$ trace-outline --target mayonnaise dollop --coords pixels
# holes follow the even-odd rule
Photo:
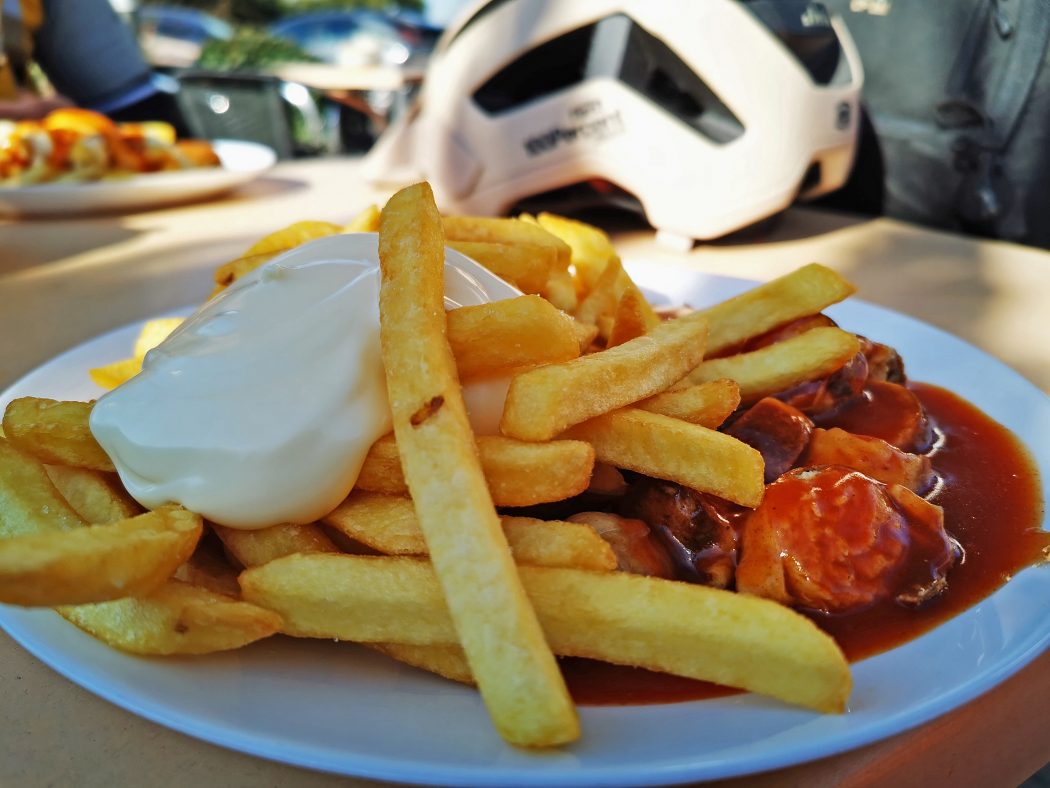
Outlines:
[[[90,417],[91,432],[112,459],[129,494],[149,509],[173,501],[222,525],[251,530],[284,522],[310,522],[329,512],[350,492],[372,442],[392,429],[379,341],[379,292],[378,241],[375,233],[325,237],[292,250],[245,276],[202,307],[144,359],[142,372],[98,400]],[[484,303],[518,295],[516,290],[461,254],[446,249],[445,284],[446,308]],[[508,380],[466,385],[464,395],[476,433],[496,433]]]

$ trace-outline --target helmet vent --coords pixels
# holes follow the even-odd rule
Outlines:
[[[504,67],[479,87],[473,95],[474,102],[489,115],[497,115],[514,110],[591,78],[618,79],[716,144],[725,144],[744,134],[743,124],[687,63],[660,40],[623,14],[616,14],[548,41],[526,52]]]

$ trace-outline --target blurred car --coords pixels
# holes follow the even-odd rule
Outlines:
[[[140,45],[147,60],[155,66],[172,67],[188,67],[196,62],[205,43],[210,40],[229,40],[235,31],[227,22],[199,10],[175,6],[149,5],[138,8],[133,15]]]

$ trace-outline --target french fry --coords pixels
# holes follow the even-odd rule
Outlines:
[[[606,347],[613,347],[635,338],[645,335],[653,324],[648,320],[648,316],[651,312],[651,308],[637,288],[625,289],[616,305]]]
[[[510,283],[526,294],[540,294],[546,285],[552,270],[558,263],[558,251],[553,247],[534,244],[512,244],[489,241],[449,241],[448,246],[474,260],[496,275]]]
[[[176,580],[169,580],[150,595],[85,605],[59,607],[58,612],[72,623],[98,639],[119,650],[144,655],[203,654],[239,648],[278,632],[281,627],[281,617],[272,611]]]
[[[718,428],[739,405],[741,400],[739,387],[736,382],[728,379],[718,379],[676,390],[663,392],[641,401],[634,406],[640,409],[680,419],[712,429]]]
[[[708,316],[711,323],[711,334],[708,341],[708,353],[712,355],[799,318],[817,313],[853,294],[856,288],[837,273],[824,266],[815,263],[807,265],[788,274],[755,287],[742,294],[700,311]]]
[[[15,446],[48,464],[72,466],[110,472],[114,471],[113,463],[94,439],[87,423],[92,404],[87,402],[60,401],[23,396],[10,402],[3,416],[3,430],[9,441]]]
[[[212,528],[229,554],[243,567],[257,566],[279,557],[300,552],[339,552],[338,548],[316,523],[298,524],[285,523],[261,529],[252,530],[236,529],[213,524]]]
[[[0,538],[43,533],[70,531],[84,526],[85,522],[62,497],[51,480],[44,465],[31,455],[21,451],[4,438],[0,438]]]
[[[426,645],[422,646],[399,643],[370,643],[365,645],[373,649],[405,664],[425,670],[460,683],[474,685],[474,680],[462,648],[457,646]]]
[[[307,242],[343,232],[342,227],[331,222],[307,220],[296,222],[268,235],[256,242],[246,251],[244,257],[272,252],[286,251],[299,246]]]
[[[597,325],[601,316],[611,318],[615,311],[617,302],[622,294],[622,287],[624,271],[621,263],[618,257],[613,257],[603,268],[602,272],[595,280],[586,296],[580,303],[574,313],[576,319],[588,324]],[[603,336],[608,337],[608,331]]]
[[[148,594],[163,584],[192,553],[201,535],[202,523],[199,516],[178,508],[165,507],[115,524],[86,526],[64,533],[41,533],[0,540],[0,602],[26,606],[74,605]]]
[[[540,520],[523,517],[502,517],[501,523],[515,562],[522,564],[571,567],[599,571],[610,571],[616,568],[616,559],[609,545],[590,527],[582,524]],[[350,538],[378,552],[390,555],[428,555],[428,549],[411,501],[403,497],[357,491],[350,494],[344,502],[323,519],[326,524],[337,529]]]
[[[568,569],[522,566],[518,571],[555,653],[635,666],[737,687],[824,712],[842,712],[850,690],[849,666],[833,639],[800,614],[771,601],[703,586],[617,572],[599,573]],[[459,642],[432,567],[419,559],[320,554],[291,556],[241,574],[243,597],[282,614],[283,631],[294,636],[448,647]]]
[[[731,436],[677,419],[632,408],[625,408],[592,419],[567,430],[566,436],[591,443],[600,462],[678,483],[748,507],[755,507],[761,502],[764,491],[764,461],[758,451]]]
[[[477,446],[482,469],[494,503],[498,506],[528,506],[568,499],[585,490],[589,483],[594,461],[594,452],[588,444],[578,441],[554,441],[543,443],[529,443],[498,436],[478,436]],[[392,495],[408,495],[408,488],[405,481],[394,435],[387,435],[375,442],[367,455],[355,485],[356,489]]]
[[[505,517],[501,518],[508,541],[517,563],[526,565],[571,568],[593,571],[614,571],[617,567],[617,559],[610,545],[590,526],[580,523],[542,520],[528,517]]]
[[[46,466],[47,474],[63,498],[85,522],[96,525],[113,523],[141,514],[144,510],[126,491],[115,474],[67,466]]]
[[[623,268],[619,258],[613,258],[604,268],[590,291],[573,314],[581,322],[597,325],[601,336],[608,341],[614,324],[619,303],[626,293],[631,293],[626,309],[634,309],[638,313],[635,319],[644,324],[646,331],[650,330],[660,323],[659,318],[640,290]]]
[[[579,356],[579,344],[571,318],[538,296],[529,295],[475,306],[469,306],[450,310],[447,315],[448,342],[456,359],[459,376],[464,379],[505,374],[519,368],[569,360]]]
[[[805,382],[818,379],[835,372],[860,351],[860,343],[856,336],[837,328],[820,327],[754,351],[704,361],[685,377],[680,386],[692,385],[723,378],[734,380],[739,385],[742,402],[748,403],[791,388]]]
[[[579,221],[541,211],[536,218],[536,222],[542,227],[568,244],[571,250],[571,261],[576,271],[576,276],[583,286],[584,292],[589,292],[607,264],[617,256],[609,238],[604,232],[597,228]]]
[[[418,184],[396,193],[382,210],[379,243],[381,275],[380,306],[381,343],[395,433],[405,475],[444,596],[480,690],[497,730],[508,742],[528,746],[548,746],[575,740],[579,734],[579,720],[562,678],[517,575],[479,463],[447,339],[443,303],[444,241],[441,222],[428,184]]]
[[[574,281],[570,273],[559,268],[555,268],[551,272],[546,283],[540,291],[541,295],[559,309],[570,313],[576,310],[578,303],[578,298]]]
[[[580,355],[591,352],[593,344],[599,335],[599,331],[598,327],[584,323],[574,318],[574,329],[580,349]]]
[[[89,369],[89,375],[92,381],[102,389],[112,389],[128,380],[141,371],[142,359],[133,356],[100,367]]]
[[[689,315],[657,326],[648,334],[613,348],[565,362],[532,369],[515,376],[510,385],[501,422],[501,432],[511,437],[536,441],[548,440],[573,425],[651,396],[666,389],[698,364],[703,357],[707,328],[706,317]]]
[[[209,539],[207,533],[188,560],[178,567],[172,578],[176,580],[236,599],[240,598],[240,588],[237,578],[240,570],[234,568],[223,552],[221,543],[216,539]]]
[[[553,255],[552,262],[554,268],[567,271],[571,258],[571,249],[566,243],[538,225],[518,219],[465,216],[447,216],[442,218],[444,236],[449,242],[468,241],[476,241],[514,245],[537,246],[551,251]]]
[[[376,204],[370,204],[347,223],[342,232],[351,233],[364,233],[378,232],[379,226],[380,210]]]
[[[314,221],[299,221],[266,236],[251,246],[242,256],[219,267],[215,273],[216,290],[212,294],[220,291],[242,276],[259,267],[278,255],[297,247],[309,241],[343,232],[343,228],[330,222]]]
[[[144,324],[133,346],[133,355],[142,360],[147,353],[162,342],[177,328],[184,322],[185,318],[179,317],[169,317],[150,320]]]
[[[213,297],[238,279],[263,265],[287,250],[286,248],[272,251],[243,256],[227,262],[217,268],[214,274],[214,278],[216,285],[209,297]]]

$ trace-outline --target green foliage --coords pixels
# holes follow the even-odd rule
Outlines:
[[[289,62],[316,62],[316,59],[288,40],[270,35],[260,30],[247,27],[238,28],[230,41],[210,40],[205,43],[196,65],[203,69],[221,71],[257,70]]]
[[[388,9],[392,10],[401,9],[423,11],[424,0],[140,0],[141,5],[167,5],[187,7],[204,11],[236,23],[255,25],[266,25],[286,15],[303,13],[309,11],[337,9],[348,10],[363,8],[382,10]]]

